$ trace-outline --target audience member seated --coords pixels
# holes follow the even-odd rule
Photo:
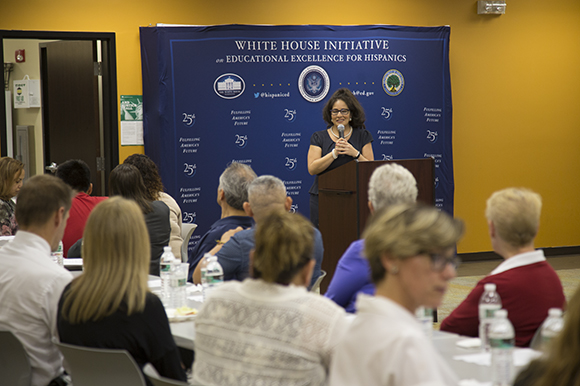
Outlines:
[[[63,253],[66,258],[69,248],[76,242],[82,238],[85,224],[90,213],[96,205],[108,197],[96,197],[90,196],[93,188],[89,166],[83,160],[68,160],[58,166],[57,170],[55,175],[66,183],[70,187],[72,188],[75,195],[73,199],[69,217],[63,238]]]
[[[554,307],[565,308],[565,298],[560,280],[556,273],[546,260],[543,251],[534,249],[534,239],[538,231],[542,203],[540,195],[529,190],[521,188],[509,188],[494,193],[487,201],[486,216],[493,250],[505,260],[487,276],[478,282],[476,286],[467,297],[441,324],[441,330],[474,337],[478,336],[478,304],[486,283],[495,283],[502,302],[502,307],[508,311],[509,318],[515,329],[516,346],[528,347],[536,331],[548,314],[548,309]]]
[[[50,254],[57,249],[65,229],[73,192],[66,184],[57,178],[49,175],[41,175],[30,178],[20,191],[16,211],[16,215],[20,228],[13,241],[0,248],[0,330],[11,331],[22,343],[30,361],[32,372],[32,386],[58,385],[51,382],[63,375],[62,357],[52,340],[57,337],[57,309],[58,301],[63,290],[72,279],[70,272],[54,263]]]
[[[456,243],[462,235],[463,226],[460,220],[455,220],[445,213],[431,206],[401,204],[377,213],[363,235],[365,242],[365,253],[371,266],[372,278],[376,288],[375,296],[360,294],[357,300],[357,315],[336,349],[331,366],[330,385],[366,386],[371,385],[406,386],[418,385],[449,386],[458,384],[458,380],[443,358],[439,354],[415,317],[415,311],[420,306],[434,308],[440,305],[449,281],[454,277],[457,258],[454,253]]]
[[[173,197],[164,192],[164,187],[156,164],[147,156],[143,154],[133,154],[125,159],[124,164],[130,164],[136,167],[140,172],[147,190],[148,195],[147,199],[150,201],[163,201],[169,207],[170,213],[170,218],[171,232],[169,244],[173,253],[177,259],[181,260],[181,248],[183,240],[181,235],[182,225],[182,216],[180,207]]]
[[[146,189],[141,176],[137,168],[132,165],[126,164],[122,164],[117,166],[111,173],[109,179],[109,186],[111,196],[119,195],[127,199],[135,201],[139,206],[144,214],[149,236],[150,248],[150,274],[159,276],[159,264],[161,255],[163,252],[163,247],[168,245],[170,236],[170,232],[169,209],[166,204],[161,201],[148,201],[147,196]],[[69,257],[82,257],[82,244],[83,240],[81,239],[70,248],[68,253]],[[112,217],[111,222],[116,221]]]
[[[1,157],[0,162],[0,224],[2,236],[14,236],[18,229],[18,225],[15,219],[15,210],[16,204],[13,198],[17,196],[22,186],[25,175],[24,164],[19,161],[9,157]]]
[[[346,330],[347,323],[344,310],[331,301],[319,295],[308,292],[305,287],[310,283],[315,262],[313,258],[314,233],[312,224],[299,214],[293,214],[283,211],[274,211],[257,225],[255,236],[256,246],[250,269],[252,278],[241,281],[228,281],[210,292],[204,305],[195,319],[196,336],[195,341],[194,383],[208,385],[325,385],[334,347]]]
[[[133,201],[118,197],[113,197],[99,205],[93,210],[87,222],[82,246],[84,267],[83,274],[73,280],[65,289],[58,304],[58,331],[61,342],[75,345],[98,348],[126,349],[141,368],[150,362],[160,375],[186,382],[186,376],[182,368],[178,350],[172,336],[165,310],[159,298],[148,290],[149,254],[148,234],[141,208]]]
[[[355,304],[358,293],[373,295],[376,290],[371,280],[370,267],[367,259],[363,257],[364,241],[362,239],[353,242],[339,260],[333,277],[324,296],[334,301],[348,312],[355,313]],[[369,199],[368,204],[371,214],[392,205],[403,203],[416,203],[418,192],[416,181],[412,174],[403,166],[393,163],[389,163],[376,168],[369,181],[368,195]]]
[[[234,162],[226,168],[219,178],[219,184],[217,194],[217,202],[221,208],[221,216],[219,220],[213,223],[209,230],[204,234],[189,254],[188,262],[189,266],[188,281],[193,281],[192,276],[199,262],[205,254],[215,247],[225,232],[239,227],[242,229],[251,227],[254,223],[252,218],[246,215],[243,208],[243,204],[247,201],[247,187],[250,182],[256,178],[256,175],[249,165]]]
[[[119,195],[127,199],[135,201],[139,206],[144,215],[149,237],[150,245],[150,274],[158,276],[160,258],[163,252],[163,247],[169,245],[170,233],[169,207],[163,201],[149,201],[147,198],[146,188],[140,173],[137,168],[132,165],[127,165],[123,164],[118,166],[110,173],[109,183],[111,196]]]
[[[564,325],[558,336],[547,343],[544,349],[546,353],[544,356],[530,363],[528,367],[519,374],[514,382],[514,386],[577,386],[580,382],[580,287],[578,287],[571,299],[568,305],[567,311],[564,316]]]
[[[212,249],[209,253],[216,256],[224,271],[224,280],[243,280],[249,276],[250,254],[255,246],[255,227],[244,230],[237,229],[226,232],[222,237],[221,242]],[[265,175],[257,178],[248,185],[248,201],[243,204],[246,215],[253,217],[256,225],[272,211],[290,211],[292,203],[292,199],[288,197],[284,183],[276,177]],[[324,251],[322,237],[318,229],[314,229],[314,253],[315,265],[311,282],[308,286],[309,289],[321,274],[321,265]],[[199,284],[201,280],[201,264],[199,264],[193,275],[194,283]]]

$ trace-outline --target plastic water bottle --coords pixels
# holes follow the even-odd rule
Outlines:
[[[187,300],[186,287],[187,281],[188,267],[188,263],[181,263],[175,259],[172,265],[170,277],[170,298],[171,308],[178,308],[186,306]]]
[[[484,292],[481,297],[479,303],[479,337],[481,340],[481,347],[487,351],[490,347],[488,332],[490,324],[493,319],[495,311],[501,309],[502,303],[499,295],[496,291],[496,285],[492,283],[488,283],[484,285]]]
[[[493,320],[489,328],[489,338],[491,350],[492,382],[492,386],[511,386],[514,377],[513,352],[515,341],[515,335],[513,326],[507,317],[507,310],[501,309],[495,311]]]
[[[562,310],[558,308],[549,308],[548,316],[542,325],[541,330],[541,336],[542,340],[541,347],[543,351],[555,337],[558,336],[563,327],[564,322],[562,316]]]
[[[57,250],[51,253],[52,261],[62,267],[64,267],[63,254],[63,244],[60,240]]]
[[[207,286],[207,280],[206,276],[207,272],[207,266],[212,255],[208,253],[205,253],[200,262],[199,261],[200,268],[202,291],[203,300],[205,300],[205,290]]]
[[[425,306],[421,306],[416,309],[415,314],[418,321],[419,321],[424,332],[429,339],[431,339],[433,334],[433,309],[424,307]]]
[[[216,256],[206,254],[202,262],[204,264],[201,269],[202,276],[201,280],[202,284],[203,297],[204,301],[208,296],[209,292],[218,286],[223,283],[224,279],[223,269],[219,263]]]
[[[161,300],[165,307],[171,307],[170,296],[170,282],[171,272],[174,264],[177,260],[173,254],[170,246],[165,246],[164,251],[160,259],[160,267],[161,289]]]

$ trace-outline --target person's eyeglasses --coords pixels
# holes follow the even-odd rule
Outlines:
[[[347,115],[351,112],[350,111],[349,109],[340,109],[342,110],[334,109],[330,110],[330,111],[333,116],[338,115],[338,113],[341,113],[343,115]]]
[[[437,272],[442,272],[448,266],[446,265],[450,265],[455,269],[457,269],[461,263],[461,259],[457,256],[455,254],[449,257],[441,254],[429,253],[429,256],[431,260],[432,269]]]

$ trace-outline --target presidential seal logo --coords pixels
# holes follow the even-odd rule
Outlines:
[[[298,84],[300,92],[303,98],[310,102],[316,103],[325,98],[330,88],[330,80],[328,74],[322,67],[315,65],[311,65],[304,69],[300,74]]]
[[[402,73],[395,69],[391,69],[384,74],[382,81],[382,85],[385,92],[387,94],[390,96],[398,96],[403,90],[405,83]]]
[[[235,74],[231,73],[227,73],[220,76],[215,80],[214,85],[214,90],[219,97],[226,99],[234,99],[240,96],[244,92],[245,88],[245,83],[243,79],[239,76]]]

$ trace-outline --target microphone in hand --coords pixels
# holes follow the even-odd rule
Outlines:
[[[344,134],[345,128],[343,124],[339,124],[341,125],[338,125],[337,130],[338,128],[339,136],[340,138],[344,138]]]

